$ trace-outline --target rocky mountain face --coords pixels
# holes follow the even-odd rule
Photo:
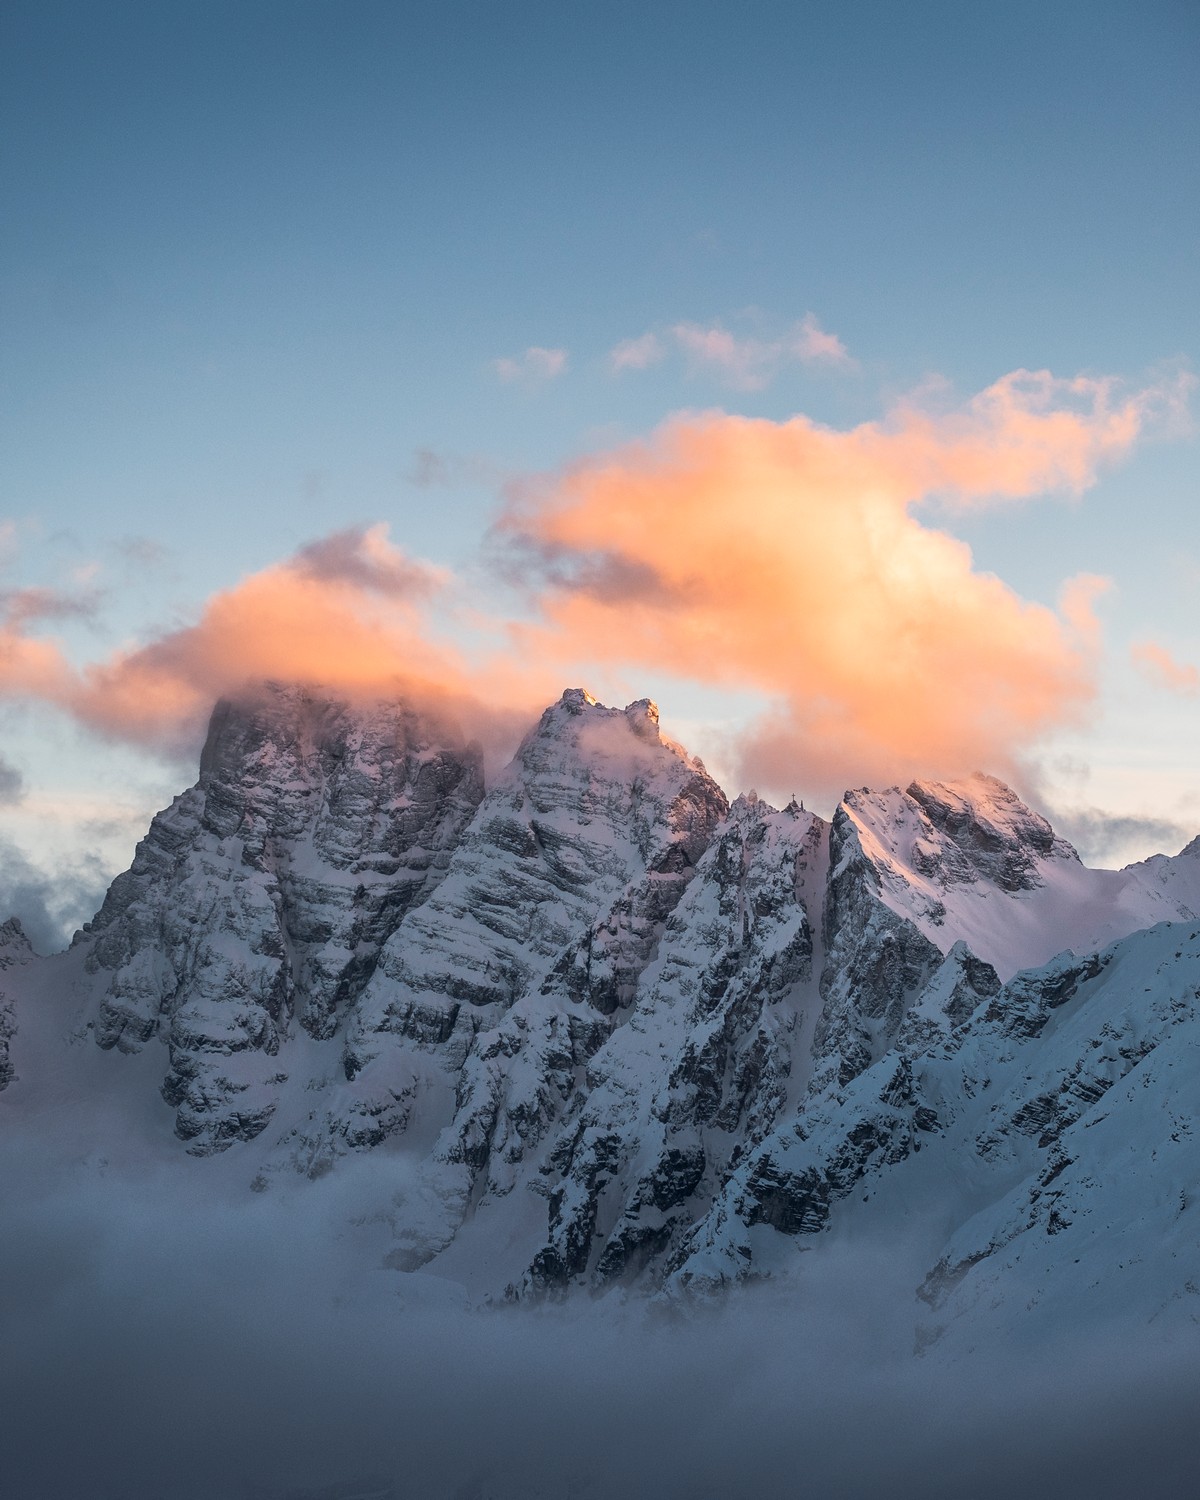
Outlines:
[[[301,689],[271,686],[247,704],[221,703],[214,714],[196,785],[155,818],[128,871],[114,882],[96,918],[80,934],[99,992],[94,1034],[99,1046],[134,1053],[153,1040],[165,1043],[169,1062],[162,1095],[176,1111],[176,1133],[196,1150],[212,1150],[257,1134],[270,1119],[289,1074],[284,1044],[301,1030],[318,1039],[332,1039],[374,971],[382,946],[406,911],[433,891],[446,872],[451,853],[483,796],[481,756],[452,730],[429,722],[402,705],[384,703],[357,709],[319,699]]]
[[[159,1059],[159,1087],[185,1151],[242,1154],[255,1188],[339,1170],[343,1158],[376,1154],[397,1272],[424,1268],[484,1292],[524,1298],[627,1285],[680,1298],[789,1268],[814,1237],[930,1204],[947,1231],[922,1289],[933,1333],[957,1310],[986,1304],[998,1265],[1049,1295],[1074,1295],[1066,1264],[1087,1261],[1093,1288],[1115,1276],[1106,1247],[1154,1232],[1152,1285],[1191,1295],[1170,1268],[1200,1191],[1193,1141],[1200,953],[1200,845],[1120,871],[1093,871],[1003,784],[989,777],[846,794],[829,823],[793,804],[779,812],[751,795],[730,804],[700,763],[661,734],[652,703],[610,710],[576,689],[547,710],[485,793],[480,753],[451,726],[397,702],[355,706],[297,688],[274,687],[215,712],[198,783],[155,819],[133,862],[67,955],[35,961],[13,923],[0,928],[0,1085],[36,1089],[37,1057],[21,1058],[24,974],[56,997],[68,1058],[84,1047]],[[1138,1143],[1138,1190],[1122,1169],[1129,1141]],[[402,1188],[391,1186],[397,1153],[407,1164]]]
[[[10,1054],[11,1042],[16,1030],[16,1017],[15,998],[5,980],[5,971],[18,969],[31,961],[35,955],[18,919],[12,917],[0,925],[0,1090],[6,1087],[14,1078],[14,1068]]]

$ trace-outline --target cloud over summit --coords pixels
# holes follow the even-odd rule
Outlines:
[[[956,409],[941,414],[909,400],[885,420],[838,432],[799,416],[781,423],[715,413],[672,419],[647,440],[590,457],[513,495],[501,529],[540,571],[543,624],[529,634],[527,650],[567,661],[590,658],[665,669],[692,680],[761,691],[773,705],[743,745],[743,775],[775,787],[807,776],[834,790],[847,780],[1006,765],[1045,730],[1079,719],[1093,696],[1097,630],[1092,604],[1104,581],[1084,576],[1066,582],[1057,610],[1024,600],[998,578],[975,570],[968,546],[919,519],[918,509],[934,501],[959,510],[1021,499],[1049,490],[1080,491],[1136,441],[1159,394],[1148,390],[1122,398],[1109,383],[1017,370]]]
[[[164,746],[192,741],[215,698],[257,678],[296,678],[353,693],[405,692],[465,706],[468,719],[521,718],[579,679],[635,682],[648,671],[757,696],[768,707],[741,741],[741,773],[761,786],[839,791],[853,781],[988,767],[1003,771],[1045,731],[1080,719],[1094,695],[1098,629],[1093,605],[1104,581],[1086,576],[1066,580],[1056,607],[1023,599],[999,578],[976,569],[968,546],[936,526],[937,514],[1019,501],[1049,491],[1080,492],[1133,445],[1173,392],[1159,387],[1125,394],[1109,381],[1016,370],[956,408],[940,409],[915,398],[897,404],[882,420],[839,431],[798,416],[779,422],[712,412],[672,418],[646,439],[594,454],[511,487],[493,534],[490,581],[471,592],[445,571],[407,556],[379,525],[338,530],[209,598],[194,623],[77,668],[47,631],[72,610],[70,593],[35,600],[13,593],[0,632],[0,695],[49,699],[96,732]],[[510,597],[515,569],[525,599],[522,611]]]

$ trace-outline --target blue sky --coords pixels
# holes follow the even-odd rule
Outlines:
[[[0,10],[0,327],[0,514],[10,520],[7,585],[93,591],[93,613],[46,623],[78,664],[197,618],[206,597],[329,532],[384,520],[404,551],[474,576],[506,482],[649,433],[674,411],[714,408],[779,421],[797,412],[841,430],[880,417],[903,394],[944,381],[943,400],[966,399],[1018,367],[1118,379],[1137,389],[1198,364],[1200,239],[1200,16],[1191,4],[691,4],[57,3],[41,0]],[[1064,578],[1084,571],[1108,576],[1100,693],[1088,725],[1048,739],[1038,758],[1048,798],[1113,814],[1200,826],[1200,786],[1188,763],[1198,700],[1153,684],[1129,664],[1130,644],[1152,638],[1186,666],[1200,658],[1194,603],[1200,572],[1196,438],[1180,420],[1151,429],[1083,495],[937,519],[1023,598],[1052,605]],[[42,869],[87,847],[120,864],[133,827],[180,778],[177,762],[97,738],[52,708],[10,701],[4,759],[23,776],[27,796],[2,812],[15,845]],[[848,351],[844,363],[763,356],[752,387],[680,349],[681,324],[778,346],[808,313]],[[721,706],[662,679],[663,716],[704,737]],[[613,374],[610,351],[651,331],[669,352],[657,364]],[[505,379],[498,363],[532,348],[562,352],[562,372]]]

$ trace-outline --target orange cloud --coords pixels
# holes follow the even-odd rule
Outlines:
[[[1050,488],[1082,489],[1101,465],[1129,449],[1154,402],[1150,391],[1118,401],[1112,384],[1021,372],[1006,377],[959,410],[939,417],[909,403],[883,423],[834,432],[799,416],[783,423],[712,414],[673,420],[647,441],[589,459],[513,497],[501,528],[537,570],[544,623],[527,634],[527,650],[560,659],[660,668],[705,683],[760,690],[774,705],[743,745],[745,775],[776,788],[816,782],[836,791],[847,781],[1004,766],[1047,729],[1080,719],[1093,696],[1098,629],[1091,604],[1103,580],[1072,580],[1057,610],[1023,600],[997,578],[975,571],[968,546],[918,521],[914,507],[934,496],[959,507],[1022,497]]]
[[[1134,662],[1153,683],[1172,692],[1186,696],[1193,696],[1200,692],[1200,671],[1193,665],[1178,662],[1166,648],[1154,642],[1147,641],[1134,644],[1130,651]]]
[[[0,693],[50,700],[101,734],[155,745],[191,747],[215,701],[268,678],[324,684],[352,697],[399,693],[454,713],[482,738],[511,737],[509,719],[520,720],[542,705],[543,693],[501,662],[472,666],[453,647],[436,639],[425,610],[430,600],[448,581],[444,573],[411,559],[388,541],[384,526],[339,532],[209,598],[197,623],[77,671],[55,642],[27,635],[28,608],[12,610],[0,631]]]
[[[1001,771],[1049,729],[1081,719],[1093,698],[1099,631],[1094,605],[1106,581],[1087,575],[1066,581],[1056,608],[1026,601],[996,577],[975,571],[969,547],[922,519],[921,506],[968,507],[1088,486],[1102,465],[1124,454],[1173,393],[1150,389],[1122,397],[1113,383],[1017,371],[953,411],[938,413],[910,400],[881,421],[838,432],[799,416],[781,423],[714,413],[676,418],[645,441],[602,453],[512,491],[497,530],[517,559],[534,617],[517,621],[475,599],[469,613],[447,574],[406,556],[379,526],[337,532],[212,597],[193,624],[79,669],[44,631],[58,618],[95,607],[95,597],[44,590],[0,590],[0,694],[48,699],[97,732],[159,745],[192,745],[214,700],[263,678],[298,679],[354,695],[405,694],[453,712],[498,750],[568,682],[636,684],[646,670],[757,695],[770,706],[741,743],[742,773],[768,789],[839,793],[847,784],[984,768]],[[1180,691],[1200,691],[1200,675],[1149,644],[1134,655]],[[477,649],[453,645],[437,628],[446,608],[480,640]]]
[[[1127,453],[1150,419],[1175,412],[1194,382],[1184,375],[1118,399],[1116,381],[1085,377],[1063,380],[1043,371],[1018,370],[1001,378],[956,412],[933,415],[911,401],[898,404],[887,426],[865,425],[851,434],[866,459],[892,468],[910,500],[934,495],[963,508],[1060,489],[1080,493],[1094,482],[1100,465]]]

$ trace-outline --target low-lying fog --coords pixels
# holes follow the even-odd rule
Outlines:
[[[687,1316],[618,1296],[557,1306],[476,1308],[449,1283],[384,1268],[390,1228],[371,1206],[386,1206],[403,1159],[378,1156],[346,1162],[319,1183],[278,1180],[252,1194],[235,1156],[195,1163],[178,1152],[119,1162],[66,1125],[9,1120],[0,1155],[3,1489],[29,1500],[273,1500],[316,1493],[463,1500],[755,1497],[1172,1496],[1193,1484],[1200,1343],[1123,1325],[1118,1307],[1106,1326],[1013,1340],[971,1355],[913,1351],[919,1257],[905,1242],[848,1252],[823,1240],[792,1282],[757,1286]]]

